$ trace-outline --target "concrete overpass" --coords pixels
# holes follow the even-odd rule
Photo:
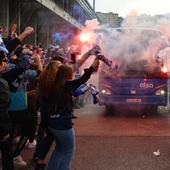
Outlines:
[[[64,20],[68,22],[78,28],[81,28],[85,21],[85,20],[94,18],[95,17],[93,11],[92,7],[91,6],[88,2],[87,0],[36,0],[36,1],[44,6],[55,13],[55,14],[59,16]]]
[[[65,33],[69,31],[76,32],[82,28],[86,20],[92,19],[97,16],[94,14],[93,9],[87,0],[14,0],[16,1],[10,0],[0,0],[0,25],[5,26],[8,30],[15,22],[18,26],[18,33],[20,33],[28,24],[34,27],[36,31],[34,37],[30,37],[27,41],[29,42],[33,42],[34,44],[41,43],[46,46],[54,40],[52,36],[54,32],[61,32],[61,31]]]

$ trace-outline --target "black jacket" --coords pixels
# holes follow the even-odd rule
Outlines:
[[[0,140],[4,138],[3,137],[9,133],[10,131],[11,124],[10,123],[10,118],[8,114],[8,109],[10,101],[9,87],[8,84],[9,83],[15,79],[20,73],[24,71],[24,68],[28,65],[28,61],[25,59],[23,59],[23,61],[19,63],[17,67],[7,72],[1,74],[0,77]],[[11,52],[20,44],[20,40],[16,38],[10,41],[4,40],[4,42],[9,52]]]
[[[95,68],[91,67],[78,79],[73,80],[69,81],[66,81],[65,85],[64,83],[64,93],[59,96],[57,96],[58,100],[57,101],[58,108],[56,112],[54,113],[50,113],[50,114],[48,122],[48,126],[50,127],[58,130],[62,130],[71,129],[73,124],[72,121],[73,103],[73,93],[80,85],[85,83],[86,82],[87,82],[91,75],[94,71],[94,69]]]
[[[8,113],[8,108],[10,101],[9,89],[8,84],[4,79],[0,77],[0,139],[4,138],[2,137],[8,134],[10,130],[10,119]]]
[[[19,39],[17,38],[16,38],[12,40],[3,39],[4,43],[5,44],[7,49],[8,49],[9,53],[10,53],[14,50],[15,50],[16,47],[21,43]]]

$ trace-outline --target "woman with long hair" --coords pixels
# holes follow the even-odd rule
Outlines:
[[[78,79],[72,80],[73,72],[71,67],[67,65],[61,65],[58,70],[55,76],[50,75],[50,76],[54,83],[55,84],[51,83],[48,84],[40,79],[40,83],[41,85],[39,90],[42,97],[43,97],[42,100],[47,99],[49,99],[45,101],[47,102],[49,116],[48,120],[48,124],[49,130],[53,136],[54,139],[56,143],[56,147],[52,155],[48,164],[48,170],[69,170],[70,168],[71,159],[72,159],[75,148],[75,133],[73,127],[72,119],[73,105],[73,92],[82,84],[86,82],[90,77],[93,72],[98,68],[99,64],[99,60],[95,59],[93,63],[89,69],[87,69],[85,73]]]
[[[43,92],[41,93],[39,93],[40,97],[39,99],[41,100],[42,98],[43,102],[47,100],[51,102],[49,102],[50,104],[53,99],[50,97],[53,96],[53,91],[55,84],[55,79],[57,72],[59,68],[62,64],[60,61],[54,60],[55,61],[51,61],[44,69],[39,78],[39,85],[38,83],[39,92]],[[47,103],[48,105],[48,102]]]
[[[41,122],[43,125],[41,126],[45,129],[47,125],[47,120],[50,107],[50,105],[54,100],[54,96],[55,78],[59,68],[62,64],[60,61],[51,61],[44,69],[39,78],[38,87],[38,93],[37,97],[40,108],[41,113],[44,113],[42,114],[41,115]]]
[[[53,99],[52,97],[54,92],[55,83],[55,79],[57,72],[59,68],[62,64],[60,61],[55,60],[50,62],[49,63],[44,69],[40,75],[38,83],[37,97],[38,105],[40,109],[41,117],[41,119],[38,131],[37,138],[37,143],[36,148],[34,154],[34,159],[37,159],[36,170],[43,169],[45,169],[45,161],[44,159],[53,141],[53,137],[50,133],[47,126],[47,122],[49,113],[49,103],[51,103]],[[46,132],[46,136],[44,136],[45,134]]]

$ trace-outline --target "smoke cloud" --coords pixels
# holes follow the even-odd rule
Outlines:
[[[153,17],[148,15],[135,16],[138,15],[133,11],[124,21],[121,26],[121,28],[110,28],[105,25],[99,25],[96,20],[87,21],[84,28],[83,32],[90,33],[91,37],[90,41],[84,45],[83,49],[91,48],[94,44],[98,44],[102,49],[103,54],[114,62],[116,62],[121,65],[122,65],[122,69],[126,69],[127,65],[128,65],[134,62],[141,61],[146,64],[154,67],[154,65],[156,58],[163,59],[170,57],[167,48],[169,45],[170,29],[170,19],[164,16],[157,16]],[[164,62],[165,66],[169,64],[167,59]],[[162,50],[166,50],[166,52],[161,52]],[[139,69],[141,68],[137,67]],[[170,66],[169,69],[170,72]]]

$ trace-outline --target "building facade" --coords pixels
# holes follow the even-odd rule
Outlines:
[[[97,15],[99,19],[101,24],[103,25],[104,24],[108,25],[110,27],[120,27],[123,20],[123,18],[118,16],[118,15],[119,14],[110,12],[108,13],[96,12],[96,16]]]
[[[46,47],[51,43],[53,43],[54,38],[53,36],[55,32],[62,32],[63,35],[69,33],[67,32],[72,32],[73,35],[83,27],[85,21],[95,18],[92,7],[90,5],[87,0],[14,0],[0,0],[0,26],[5,27],[8,31],[13,24],[17,24],[17,32],[18,34],[23,31],[26,26],[30,26],[34,27],[35,31],[34,35],[29,37],[26,41],[35,45],[41,42],[43,46]]]

